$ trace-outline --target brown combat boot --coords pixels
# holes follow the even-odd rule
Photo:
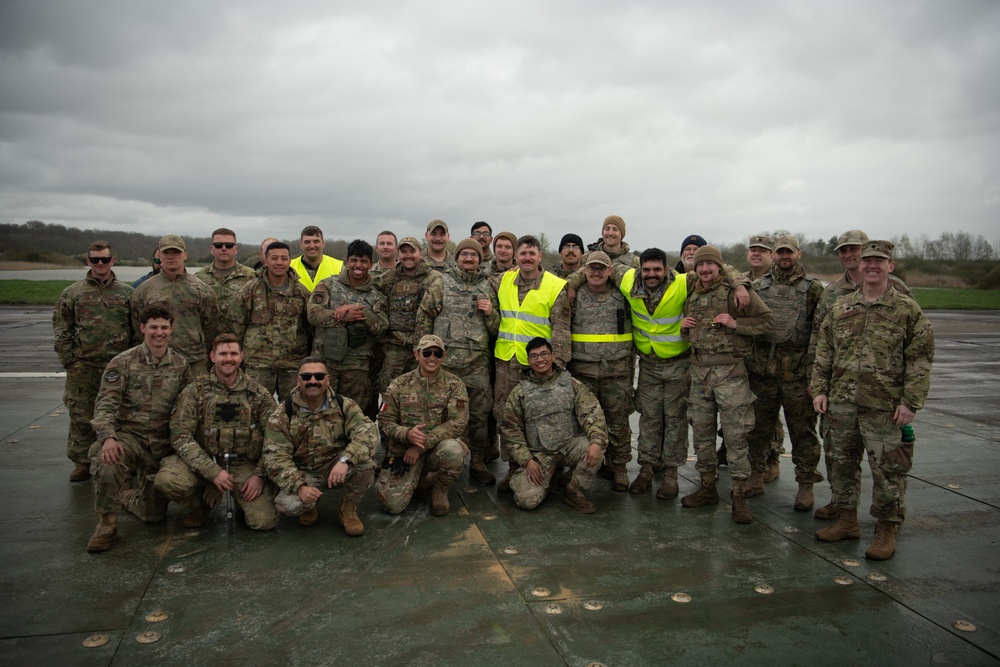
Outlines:
[[[510,484],[510,481],[514,473],[518,470],[518,466],[511,462],[505,475],[497,484],[497,491],[500,492],[508,493],[512,491]]]
[[[679,491],[678,486],[677,469],[668,467],[664,470],[661,484],[656,493],[656,499],[672,499],[677,497]]]
[[[835,542],[847,539],[860,539],[860,533],[856,509],[841,509],[838,518],[834,524],[826,528],[816,531],[815,536],[818,539],[825,542]]]
[[[719,497],[716,486],[717,476],[717,471],[701,472],[701,488],[694,492],[682,498],[681,502],[683,506],[691,508],[700,507],[707,505],[715,505],[719,503]]]
[[[298,516],[298,522],[300,526],[308,527],[314,525],[318,519],[318,504],[311,509],[305,511]]]
[[[814,504],[813,483],[799,483],[794,505],[795,511],[808,511],[812,509]]]
[[[91,476],[90,471],[90,463],[76,463],[69,477],[70,482],[79,482],[88,480]]]
[[[205,502],[200,502],[199,507],[190,511],[187,516],[183,519],[182,524],[183,528],[191,529],[200,527],[204,525],[211,510],[211,509]]]
[[[625,464],[613,464],[612,467],[613,474],[612,485],[612,490],[616,492],[626,492],[629,487],[626,466]]]
[[[629,493],[637,495],[644,494],[649,488],[651,484],[653,476],[653,471],[652,464],[645,463],[640,466],[640,471],[629,487]]]
[[[747,498],[764,495],[765,491],[764,482],[764,474],[760,471],[752,471],[749,479],[746,484],[745,494]]]
[[[588,500],[584,494],[572,481],[565,489],[564,502],[578,510],[580,513],[591,514],[596,512],[596,507]]]
[[[435,516],[446,516],[450,511],[450,505],[448,497],[448,492],[451,485],[450,481],[446,483],[439,479],[435,484],[432,491],[430,506],[431,514]]]
[[[896,549],[895,535],[898,528],[898,524],[884,520],[879,520],[876,525],[874,542],[868,547],[865,553],[866,558],[872,560],[886,560],[892,556]]]
[[[486,485],[492,485],[496,483],[496,478],[486,465],[484,458],[484,452],[480,451],[472,451],[471,456],[469,470],[471,476],[479,482]]]
[[[840,511],[832,502],[822,507],[817,509],[814,513],[815,518],[823,520],[832,520],[838,518],[840,515]]]
[[[747,498],[747,491],[748,481],[733,480],[732,503],[732,518],[734,522],[742,524],[748,524],[752,522],[752,517]]]
[[[770,483],[780,478],[780,462],[779,453],[773,450],[768,455],[766,462],[767,469],[763,474],[763,483]]]
[[[342,500],[339,515],[339,520],[344,529],[345,533],[349,536],[359,536],[364,534],[364,526],[357,514],[357,501],[350,499],[346,494]]]
[[[90,538],[87,544],[87,551],[93,553],[107,551],[117,536],[117,518],[115,513],[108,514],[99,514],[99,521],[94,533]]]

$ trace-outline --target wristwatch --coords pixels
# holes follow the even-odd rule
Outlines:
[[[351,462],[346,456],[342,456],[341,458],[340,456],[339,462],[349,465],[351,464]]]

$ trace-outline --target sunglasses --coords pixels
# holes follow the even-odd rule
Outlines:
[[[159,258],[154,258],[152,261],[154,265],[160,265],[161,263],[161,259]]]
[[[434,357],[440,359],[444,357],[444,353],[441,349],[435,348],[425,349],[421,351],[424,358],[429,358],[433,355]]]
[[[92,264],[96,265],[97,264],[110,264],[114,257],[94,257],[90,256],[92,257],[88,257],[88,261]]]
[[[231,242],[217,242],[210,244],[216,249],[223,249],[221,248],[231,249],[233,248],[238,244]]]
[[[323,372],[304,372],[299,374],[299,377],[304,381],[310,381],[315,378],[318,381],[322,381],[327,377],[327,373]]]

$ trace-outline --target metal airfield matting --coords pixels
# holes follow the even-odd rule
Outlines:
[[[1000,655],[1000,414],[1000,318],[997,313],[932,314],[938,346],[930,401],[916,416],[917,449],[908,492],[908,519],[899,534],[897,555],[882,563],[863,559],[875,522],[866,512],[872,483],[865,463],[861,515],[862,540],[830,544],[815,541],[813,531],[827,524],[792,508],[796,488],[791,458],[781,458],[781,477],[750,503],[755,521],[745,526],[732,523],[728,506],[729,476],[722,468],[719,506],[684,510],[678,500],[656,501],[653,490],[642,497],[611,492],[609,481],[598,478],[589,494],[599,512],[586,517],[560,501],[560,488],[532,513],[516,509],[511,498],[462,476],[451,491],[452,514],[434,518],[420,501],[395,518],[380,512],[371,491],[360,506],[366,535],[349,539],[336,521],[341,490],[323,496],[317,525],[305,529],[286,516],[272,532],[253,532],[238,519],[230,532],[220,507],[201,530],[183,529],[184,508],[172,505],[166,521],[148,525],[121,511],[118,538],[109,552],[89,555],[84,547],[96,524],[91,483],[71,484],[64,449],[68,423],[46,309],[0,309],[4,365],[0,372],[0,497],[4,509],[0,523],[0,665],[326,665],[566,665],[759,664],[763,658],[781,664],[996,664]],[[698,476],[691,461],[681,469],[681,495],[693,491]],[[817,505],[829,501],[826,483],[816,485]],[[499,477],[505,464],[490,464]]]

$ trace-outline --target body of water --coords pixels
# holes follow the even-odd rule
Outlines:
[[[15,271],[0,271],[0,280],[70,280],[75,281],[84,278],[87,272],[86,268],[76,269],[23,270]],[[136,267],[125,266],[113,268],[115,273],[119,280],[131,283],[149,272],[149,267]],[[188,267],[188,273],[195,273],[202,267]]]

